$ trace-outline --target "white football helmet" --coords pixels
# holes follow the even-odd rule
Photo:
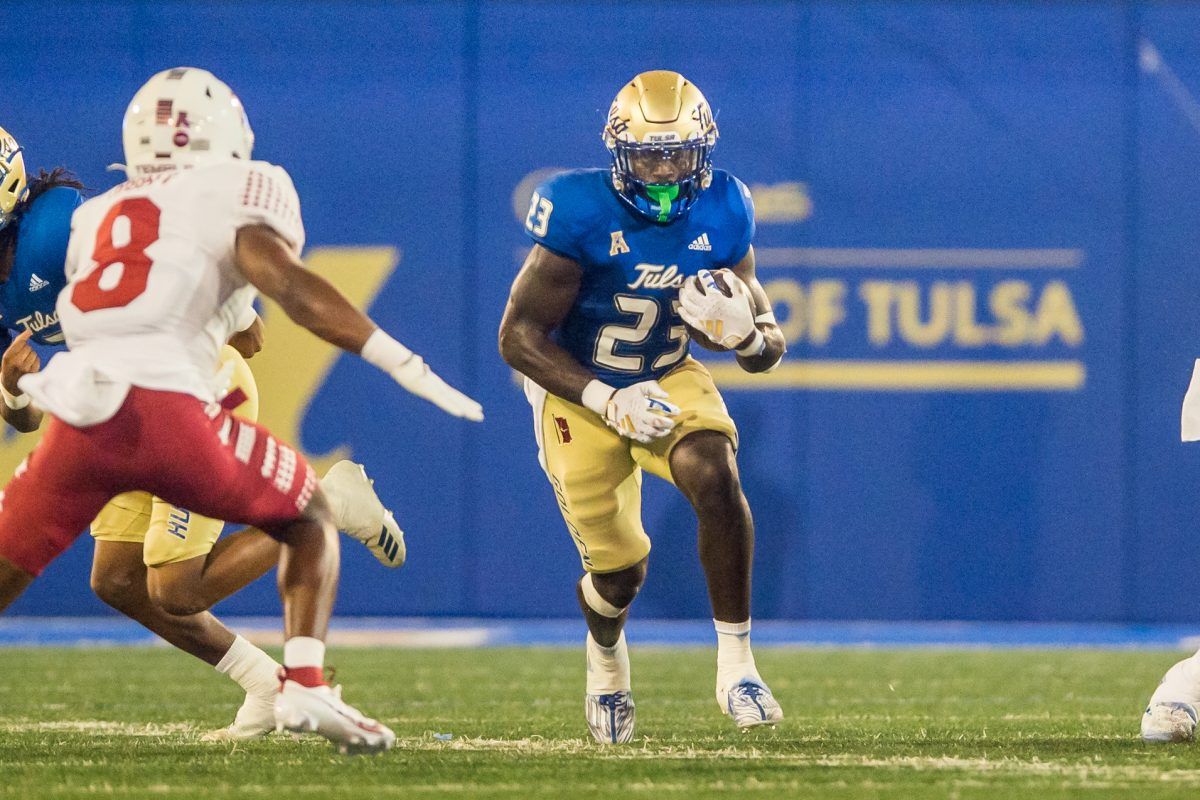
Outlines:
[[[233,159],[250,159],[255,138],[240,100],[225,83],[206,70],[190,67],[179,67],[160,72],[148,80],[136,93],[125,114],[123,124],[123,141],[127,172],[132,177]]]

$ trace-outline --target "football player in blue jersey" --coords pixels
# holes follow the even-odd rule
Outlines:
[[[630,742],[635,722],[624,622],[646,575],[650,542],[640,519],[642,470],[674,483],[690,501],[698,518],[698,545],[718,638],[716,701],[740,728],[775,724],[783,713],[756,668],[749,641],[753,525],[736,466],[737,431],[707,370],[689,355],[689,338],[710,349],[733,350],[743,370],[769,371],[782,359],[786,344],[755,273],[753,205],[747,188],[732,175],[712,168],[710,159],[718,134],[711,109],[699,89],[675,71],[650,71],[639,75],[621,89],[612,106],[602,135],[613,160],[609,169],[575,170],[554,177],[534,192],[525,227],[535,244],[514,283],[499,332],[503,359],[526,377],[526,393],[534,409],[539,456],[586,571],[577,590],[587,627],[586,717],[592,735],[601,743]]]
[[[278,561],[280,544],[263,532],[250,528],[227,537],[217,553],[213,547],[224,523],[179,510],[138,491],[114,497],[90,526],[95,545],[91,582],[95,593],[107,604],[239,683],[248,695],[233,724],[205,736],[212,741],[260,736],[275,729],[274,700],[278,694],[280,665],[266,653],[230,630],[205,609],[265,573]],[[29,342],[49,347],[62,346],[64,339],[55,308],[58,294],[66,284],[65,266],[72,215],[82,202],[82,184],[63,168],[28,177],[21,146],[0,127],[0,345],[5,349],[0,364],[0,417],[21,433],[38,430],[43,417],[16,385],[20,376],[41,370],[41,359]],[[402,533],[374,494],[361,467],[343,460],[321,481],[341,528],[368,545],[380,539],[381,523],[398,544],[392,553],[371,551],[388,566],[399,566],[404,560]],[[257,388],[244,360],[261,348],[262,324],[256,319],[226,347],[222,357],[233,373],[231,383],[241,404],[231,410],[251,418],[257,414]]]

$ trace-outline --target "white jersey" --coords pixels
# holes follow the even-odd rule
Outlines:
[[[24,377],[19,385],[42,407],[74,425],[93,424],[115,414],[130,386],[186,393],[206,401],[215,400],[219,389],[214,378],[222,345],[244,324],[256,292],[234,264],[236,231],[250,225],[268,225],[300,252],[305,238],[298,197],[287,171],[265,162],[235,160],[132,179],[83,204],[74,214],[66,267],[68,282],[56,304],[69,352],[54,357],[43,373]]]

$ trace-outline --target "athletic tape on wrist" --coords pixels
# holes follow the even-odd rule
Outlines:
[[[581,402],[583,406],[603,417],[606,412],[608,402],[615,390],[610,386],[597,379],[593,379],[585,387],[582,393]]]
[[[776,317],[773,311],[769,311],[760,314],[755,317],[754,322],[757,324],[764,324],[777,325]]]
[[[736,350],[737,354],[744,357],[754,357],[759,355],[765,351],[766,347],[766,340],[761,332],[756,328],[751,336],[749,342]]]
[[[12,410],[21,410],[30,405],[31,397],[25,393],[15,396],[9,393],[7,389],[0,383],[0,393],[6,406]]]
[[[381,329],[376,329],[362,347],[360,355],[364,360],[385,372],[389,373],[409,362],[416,355],[405,346]]]
[[[593,584],[591,573],[587,573],[580,582],[581,589],[585,602],[589,608],[601,616],[608,618],[618,618],[625,609],[616,607],[603,598]]]

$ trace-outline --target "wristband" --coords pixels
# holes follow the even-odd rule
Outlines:
[[[749,338],[746,344],[736,349],[736,353],[740,356],[745,357],[755,357],[762,354],[766,348],[766,340],[761,331],[756,328]]]
[[[777,320],[773,311],[768,311],[757,315],[753,320],[757,324],[763,324],[778,325]]]
[[[0,395],[2,395],[4,403],[8,408],[15,411],[24,409],[30,405],[31,397],[26,393],[14,396],[0,382]]]
[[[584,388],[581,399],[583,406],[603,417],[606,413],[608,401],[615,392],[614,388],[594,378]]]
[[[239,314],[235,322],[235,331],[239,333],[243,332],[250,328],[258,317],[257,313],[252,303],[249,303]]]
[[[367,340],[360,351],[360,355],[364,360],[389,374],[409,362],[414,357],[414,353],[381,329],[376,329]]]

